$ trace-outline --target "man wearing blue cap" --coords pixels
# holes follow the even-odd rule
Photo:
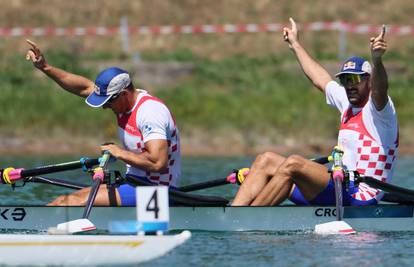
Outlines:
[[[122,69],[115,67],[108,68],[99,73],[94,82],[84,77],[64,71],[47,63],[42,53],[35,43],[29,40],[27,42],[31,47],[27,53],[26,58],[32,61],[34,66],[51,78],[64,89],[74,94],[85,98],[88,105],[95,108],[101,107],[112,110],[117,118],[119,134],[123,147],[113,144],[102,145],[101,150],[107,150],[114,157],[125,162],[127,168],[126,175],[155,184],[176,187],[181,175],[181,162],[179,132],[172,114],[162,101],[150,95],[146,91],[134,88],[129,73]],[[115,200],[117,205],[130,206],[135,204],[135,188],[127,184],[123,184],[116,188],[114,198],[105,185],[100,188],[94,204],[99,205],[108,205]],[[86,204],[90,189],[86,188],[69,195],[60,196],[48,205],[82,205]]]
[[[346,169],[350,171],[350,180],[348,188],[344,188],[343,197],[343,205],[370,205],[377,204],[383,196],[383,191],[368,186],[364,183],[354,184],[354,178],[351,171],[357,171],[363,175],[370,176],[384,182],[390,182],[392,178],[398,149],[398,130],[396,112],[392,101],[388,94],[388,79],[382,60],[383,55],[387,49],[387,44],[384,39],[385,31],[384,25],[381,34],[370,39],[371,56],[373,65],[361,57],[351,57],[344,62],[339,73],[335,75],[338,79],[339,83],[334,80],[325,69],[312,58],[301,45],[298,40],[298,32],[295,21],[290,17],[291,28],[284,27],[283,32],[283,37],[295,55],[303,71],[308,78],[325,96],[328,104],[338,109],[341,114],[341,121],[337,144],[344,150],[343,163]],[[335,195],[334,186],[326,167],[297,155],[286,157],[270,152],[265,152],[257,157],[248,173],[243,171],[246,178],[233,201],[233,205],[276,205],[288,198],[296,204],[307,205],[335,205]]]

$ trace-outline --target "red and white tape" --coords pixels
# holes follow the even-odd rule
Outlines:
[[[30,28],[26,27],[0,28],[0,37],[44,36],[113,36],[118,35],[126,31],[132,35],[141,35],[148,34],[157,35],[180,34],[215,33],[248,33],[271,32],[280,32],[284,25],[275,23],[269,24],[234,24],[212,25],[195,25],[173,26],[141,26],[117,27],[82,27],[64,28],[42,27]],[[315,22],[301,25],[305,30],[314,31],[341,31],[358,34],[373,33],[379,33],[381,30],[381,25],[355,24],[343,22]],[[387,33],[402,35],[414,35],[414,27],[409,25],[405,26],[389,25],[387,28]]]

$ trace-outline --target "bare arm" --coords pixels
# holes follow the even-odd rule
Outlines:
[[[294,20],[290,17],[291,28],[284,27],[283,32],[283,36],[285,41],[289,43],[289,46],[294,53],[303,71],[308,78],[320,91],[324,92],[326,86],[328,82],[329,82],[333,79],[326,70],[308,54],[304,48],[300,44],[298,40],[298,32],[296,24]]]
[[[167,140],[151,140],[145,143],[145,151],[141,153],[136,153],[129,151],[123,149],[118,146],[113,144],[109,145],[104,145],[100,148],[103,150],[108,150],[114,157],[123,161],[133,166],[147,171],[156,172],[162,172],[166,170],[168,166],[168,147]]]
[[[63,70],[55,67],[47,63],[43,54],[36,44],[28,39],[27,42],[31,47],[28,51],[26,55],[26,59],[32,61],[35,67],[39,69],[58,84],[64,89],[69,92],[82,97],[87,97],[94,89],[94,83],[90,80],[82,76],[77,75]]]
[[[371,51],[373,67],[371,83],[372,86],[371,91],[371,95],[374,104],[377,110],[379,111],[383,109],[387,103],[388,99],[388,79],[386,71],[382,61],[382,57],[385,52],[387,48],[387,44],[384,38],[386,29],[384,24],[381,33],[376,37],[372,37],[370,41],[371,45]]]

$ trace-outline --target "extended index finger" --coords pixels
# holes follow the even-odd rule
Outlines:
[[[35,52],[39,52],[40,51],[37,46],[37,44],[32,41],[28,39],[26,39],[26,41],[32,48]]]
[[[289,20],[291,24],[292,30],[292,31],[296,31],[297,30],[297,26],[293,18],[290,17]]]
[[[386,31],[386,26],[384,23],[382,26],[381,32],[379,36],[381,39],[384,39]]]

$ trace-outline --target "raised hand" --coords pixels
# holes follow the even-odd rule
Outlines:
[[[283,29],[283,35],[284,41],[286,41],[289,45],[290,48],[292,48],[292,45],[297,42],[298,42],[298,33],[297,26],[293,18],[289,18],[289,20],[291,24],[291,28],[285,27]]]
[[[28,60],[32,61],[32,62],[36,68],[41,69],[42,69],[45,67],[46,63],[46,61],[41,51],[38,47],[36,43],[32,42],[32,41],[27,39],[26,42],[32,47],[27,51],[26,56],[26,60]]]
[[[382,25],[382,29],[380,34],[376,37],[371,37],[370,39],[370,43],[371,53],[373,60],[376,59],[381,58],[384,53],[386,52],[387,48],[387,43],[384,38],[385,37],[386,27],[385,25]]]

